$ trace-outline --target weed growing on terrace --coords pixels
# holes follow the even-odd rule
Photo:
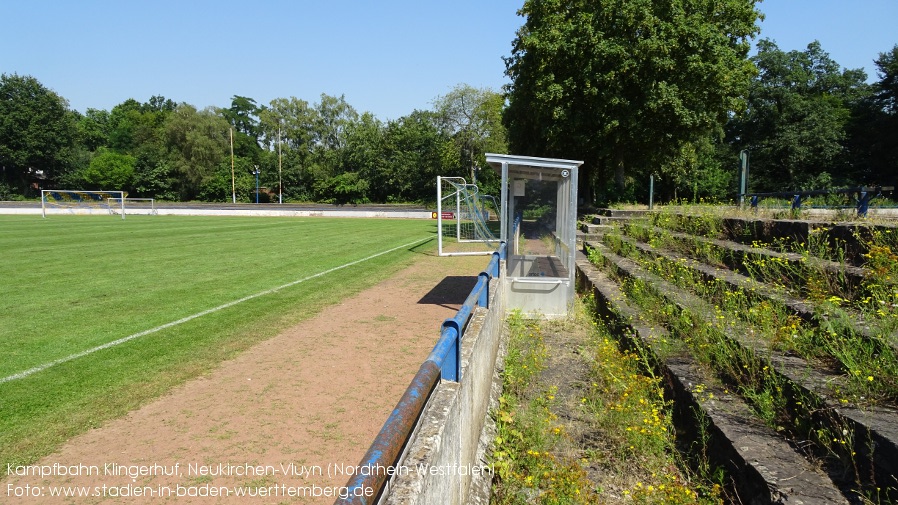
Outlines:
[[[511,318],[508,359],[503,377],[507,383],[495,416],[498,430],[491,459],[498,477],[494,483],[492,502],[504,504],[534,503],[559,504],[598,503],[623,499],[635,503],[707,504],[720,502],[721,488],[699,476],[680,470],[681,463],[674,446],[674,437],[669,418],[669,402],[665,400],[660,381],[644,371],[644,358],[635,352],[622,352],[604,324],[588,318],[578,318],[579,332],[586,337],[582,357],[589,364],[583,385],[567,402],[587,428],[589,444],[584,450],[570,450],[573,437],[559,417],[559,400],[556,386],[542,383],[548,376],[540,376],[533,370],[543,370],[547,359],[543,323],[523,320],[517,315]],[[515,386],[508,388],[509,377]],[[589,296],[585,305],[593,303]],[[588,311],[595,314],[594,305]]]
[[[712,265],[721,267],[726,265],[725,251],[708,239],[693,235],[673,235],[667,227],[653,227],[640,222],[632,222],[624,225],[623,230],[626,235],[649,245],[654,248],[661,248],[677,252],[700,260]]]
[[[491,502],[501,504],[535,503],[548,504],[586,504],[595,502],[595,496],[581,462],[556,455],[554,449],[565,435],[564,429],[551,409],[555,396],[553,387],[543,392],[529,390],[536,376],[544,367],[547,354],[538,322],[524,320],[518,312],[508,317],[509,345],[503,375],[504,390],[499,400],[499,409],[496,413],[497,434],[491,460],[498,477],[494,484]]]
[[[671,403],[665,397],[661,379],[655,376],[647,360],[648,349],[642,349],[638,339],[632,336],[627,337],[627,343],[623,345],[612,336],[616,330],[597,318],[593,323],[595,327],[594,343],[591,347],[591,382],[585,389],[582,400],[584,410],[593,421],[596,431],[603,434],[599,445],[590,456],[592,463],[612,472],[630,477],[617,483],[615,494],[631,499],[635,503],[720,503],[722,490],[717,483],[708,480],[709,474],[691,472],[678,454],[670,414]]]
[[[750,401],[760,416],[770,425],[776,429],[782,422],[776,409],[787,401],[777,378],[767,361],[726,336],[730,322],[716,311],[717,315],[707,318],[698,311],[683,308],[670,303],[651,286],[639,279],[623,278],[620,283],[629,299],[637,306],[645,308],[658,323],[667,327],[671,333],[690,348],[693,355],[716,372],[719,376],[738,390]]]
[[[659,380],[642,372],[642,356],[632,351],[619,351],[616,343],[606,336],[594,346],[595,358],[592,375],[594,382],[583,400],[584,407],[596,421],[600,430],[615,434],[606,457],[623,462],[628,461],[634,453],[660,458],[671,449],[671,442],[669,420],[664,412],[669,406],[665,400]]]
[[[679,231],[693,235],[709,238],[719,238],[722,232],[723,228],[722,218],[706,210],[702,212],[692,213],[671,212],[665,208],[660,212],[655,214],[652,219],[654,225],[667,229]]]
[[[521,394],[534,376],[544,367],[546,352],[538,333],[539,327],[527,322],[518,311],[510,315],[507,320],[510,339],[503,378],[504,388],[508,393]],[[533,335],[536,330],[536,339]]]
[[[866,245],[866,252],[863,256],[864,260],[864,265],[868,272],[862,284],[861,290],[864,294],[857,304],[865,318],[882,322],[881,330],[884,335],[892,335],[894,345],[898,339],[895,334],[898,329],[898,229],[890,229],[877,229],[872,232],[869,240]]]
[[[605,243],[616,253],[636,261],[645,269],[672,284],[699,296],[715,307],[711,322],[726,322],[735,317],[749,323],[751,335],[761,339],[773,350],[798,353],[806,358],[834,362],[846,373],[850,387],[840,392],[840,398],[863,404],[898,401],[898,358],[894,349],[884,342],[898,322],[886,309],[892,309],[891,304],[879,301],[875,304],[880,314],[865,315],[864,320],[873,323],[877,336],[872,337],[859,334],[855,329],[856,312],[850,313],[851,302],[832,293],[845,282],[831,282],[826,273],[809,267],[808,272],[821,273],[806,278],[807,286],[817,286],[821,293],[816,299],[818,319],[815,323],[806,322],[786,306],[760,295],[753,287],[737,287],[718,278],[711,278],[688,265],[685,259],[676,260],[660,255],[650,257],[616,235],[607,235]],[[745,256],[744,263],[751,272],[762,272],[769,284],[773,277],[785,288],[790,278],[801,277],[803,273],[792,268],[792,262],[773,256]],[[884,278],[888,278],[892,264],[881,260]],[[752,395],[759,400],[764,400],[767,395]],[[869,248],[878,253],[882,249]]]

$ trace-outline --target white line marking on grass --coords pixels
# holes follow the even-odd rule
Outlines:
[[[430,239],[421,239],[344,264],[289,283],[254,294],[220,305],[163,325],[118,339],[62,358],[45,363],[29,369],[0,379],[0,384],[24,378],[52,367],[61,364],[83,357],[102,350],[113,347],[144,336],[185,323],[206,315],[229,308],[238,304],[263,296],[275,293],[279,291],[351,266],[364,262],[400,249],[415,245]]]

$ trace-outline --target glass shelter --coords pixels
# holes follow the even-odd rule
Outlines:
[[[519,309],[523,312],[550,317],[562,317],[568,314],[575,295],[575,275],[578,169],[583,161],[495,154],[487,154],[486,158],[489,165],[501,175],[501,219],[500,238],[507,243],[507,258],[503,275],[508,310]]]

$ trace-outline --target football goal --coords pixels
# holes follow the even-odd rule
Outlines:
[[[154,198],[127,198],[110,197],[108,200],[108,205],[111,213],[118,213],[118,209],[122,208],[125,206],[130,214],[142,214],[157,215],[158,213]]]
[[[48,213],[85,214],[120,214],[123,220],[125,217],[125,202],[128,193],[121,191],[92,191],[70,190],[41,190],[41,198],[42,216],[46,218]]]
[[[441,177],[437,176],[437,211],[434,216],[437,220],[438,242],[438,254],[442,256],[465,255],[483,255],[493,253],[498,247],[500,242],[497,231],[499,224],[499,209],[495,198],[488,195],[482,195],[476,185],[467,183],[463,177]]]

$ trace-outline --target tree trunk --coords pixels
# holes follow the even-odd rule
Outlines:
[[[595,201],[594,177],[592,177],[592,171],[588,169],[585,165],[581,165],[578,172],[578,207],[581,205],[592,206]]]
[[[623,156],[617,155],[615,162],[615,182],[616,188],[621,195],[625,187],[625,166]]]

